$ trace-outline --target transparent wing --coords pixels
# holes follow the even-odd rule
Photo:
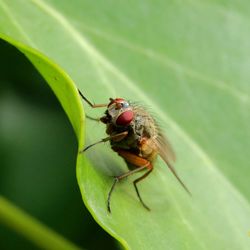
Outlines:
[[[175,162],[176,160],[176,156],[173,149],[171,145],[167,139],[163,134],[164,133],[160,132],[159,133],[157,137],[157,144],[159,151],[162,151],[162,155],[164,154],[164,159],[165,157],[168,162]],[[162,157],[163,159],[163,156],[161,156]]]
[[[174,162],[176,158],[173,150],[170,144],[164,135],[160,132],[158,135],[156,142],[158,150],[160,156],[167,165],[176,178],[185,190],[191,195],[191,193],[183,182],[178,175],[175,169],[171,163],[172,162]]]

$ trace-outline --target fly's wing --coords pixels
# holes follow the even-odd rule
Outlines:
[[[156,142],[159,154],[161,158],[162,158],[176,178],[185,190],[191,195],[190,191],[188,189],[184,183],[182,181],[178,175],[175,169],[171,163],[175,161],[175,155],[173,150],[170,144],[163,134],[160,132],[157,137]]]
[[[176,161],[176,157],[173,149],[171,145],[167,139],[162,133],[163,132],[158,132],[157,140],[157,144],[159,151],[163,151],[164,155],[168,162],[174,162]],[[161,154],[162,159],[164,159],[162,155]],[[160,131],[159,127],[158,130]]]

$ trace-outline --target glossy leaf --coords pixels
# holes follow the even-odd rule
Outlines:
[[[250,34],[247,16],[250,10],[250,4],[246,1],[231,3],[220,1],[144,1],[129,2],[125,1],[56,1],[50,0],[14,1],[0,0],[0,29],[1,37],[19,48],[41,72],[58,97],[69,117],[79,139],[80,150],[83,146],[82,124],[83,118],[76,90],[66,73],[89,99],[97,103],[106,103],[109,97],[122,97],[142,103],[156,116],[176,151],[177,158],[176,169],[192,193],[192,199],[185,193],[161,160],[157,162],[153,173],[139,187],[143,197],[152,210],[148,212],[139,204],[132,185],[132,177],[118,186],[112,198],[112,215],[106,211],[107,194],[112,184],[112,176],[126,171],[125,163],[106,145],[98,145],[87,153],[88,160],[80,153],[78,157],[77,176],[84,202],[98,223],[125,246],[130,249],[249,249],[250,244],[248,235],[249,229],[250,205],[248,152],[250,147],[250,136],[248,126],[250,120],[249,109],[249,40]],[[89,143],[94,142],[105,136],[105,126],[88,121],[86,133]],[[103,110],[92,110],[84,104],[88,114],[94,116],[102,116]],[[58,69],[52,61],[59,65]]]

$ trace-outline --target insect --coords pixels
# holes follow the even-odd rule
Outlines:
[[[114,181],[108,194],[107,207],[108,212],[111,212],[111,196],[117,183],[127,177],[134,174],[134,173],[143,172],[141,176],[133,181],[134,188],[141,204],[148,210],[151,210],[144,202],[138,189],[137,184],[148,176],[153,170],[155,161],[158,154],[162,158],[184,189],[190,194],[188,189],[179,177],[171,163],[175,161],[175,155],[171,147],[166,138],[161,131],[154,118],[142,107],[132,103],[122,98],[110,98],[108,104],[93,104],[78,90],[81,97],[85,101],[93,108],[98,108],[105,107],[106,109],[104,116],[96,119],[87,116],[88,118],[99,121],[106,124],[106,132],[109,136],[86,147],[80,152],[83,152],[97,144],[109,141],[112,149],[114,151],[126,161],[129,171],[123,174],[114,177]]]

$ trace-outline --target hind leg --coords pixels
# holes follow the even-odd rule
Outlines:
[[[114,181],[108,196],[108,202],[107,200],[108,207],[108,211],[111,212],[110,204],[111,196],[112,192],[113,192],[116,185],[119,181],[133,174],[141,171],[147,169],[149,170],[142,176],[134,181],[134,186],[138,197],[143,206],[148,210],[150,210],[145,204],[142,199],[138,190],[136,183],[147,177],[153,169],[151,162],[133,153],[126,150],[121,149],[113,147],[112,149],[118,153],[126,162],[131,164],[135,166],[137,168],[119,176],[115,177]]]
[[[137,183],[142,180],[144,179],[152,172],[153,168],[150,168],[146,173],[137,179],[136,180],[135,179],[133,183],[138,197],[140,201],[145,208],[150,211],[150,208],[145,204],[140,195],[139,191],[137,187]]]

